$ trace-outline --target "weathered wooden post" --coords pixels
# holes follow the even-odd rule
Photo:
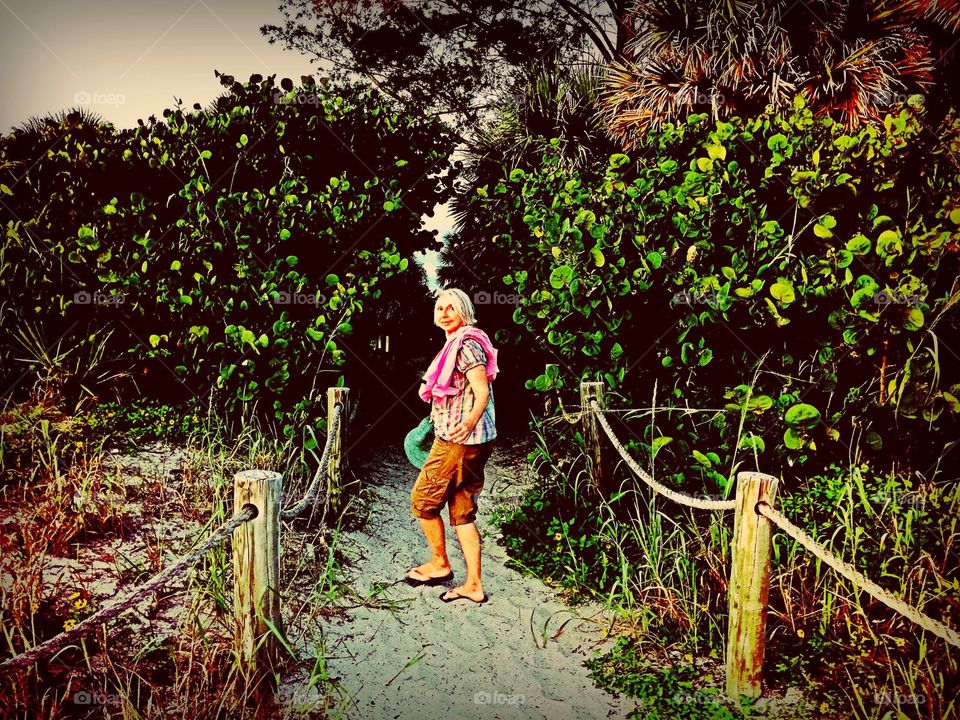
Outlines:
[[[342,403],[338,428],[331,445],[327,468],[327,496],[330,506],[335,514],[339,514],[343,509],[344,500],[349,494],[344,486],[344,479],[350,477],[347,453],[346,449],[348,422],[350,412],[349,397],[349,389],[344,387],[332,387],[327,389],[328,403],[327,407],[328,429],[337,403]]]
[[[761,695],[768,595],[770,580],[771,522],[756,511],[757,503],[764,502],[773,507],[778,484],[777,478],[762,473],[740,472],[737,477],[737,490],[730,578],[728,590],[728,629],[726,655],[726,692],[729,697],[736,700],[741,696],[756,698]]]
[[[591,401],[596,400],[600,408],[604,408],[603,397],[603,382],[581,382],[580,391],[582,428],[588,460],[588,465],[594,485],[601,494],[605,494],[601,457],[601,430],[591,406]]]
[[[282,476],[276,472],[264,470],[244,470],[235,475],[234,512],[239,512],[249,504],[257,509],[257,516],[241,525],[233,532],[234,605],[237,624],[237,638],[245,670],[250,678],[255,675],[258,668],[258,658],[273,662],[278,657],[279,643],[266,622],[271,622],[278,631],[282,631],[279,588],[280,574],[280,506],[282,491]]]

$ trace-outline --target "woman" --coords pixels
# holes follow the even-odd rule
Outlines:
[[[431,552],[431,559],[407,572],[406,582],[412,586],[442,584],[453,578],[445,546],[445,533],[440,511],[447,503],[450,523],[454,528],[464,556],[467,575],[465,583],[439,596],[444,603],[464,599],[480,604],[488,601],[481,582],[481,541],[475,522],[477,508],[476,499],[484,484],[484,467],[491,453],[496,433],[492,383],[497,373],[497,353],[486,334],[475,326],[475,310],[470,298],[460,289],[445,289],[437,297],[434,310],[434,323],[446,332],[446,343],[430,365],[420,389],[421,398],[432,403],[431,415],[436,438],[411,494],[411,506],[414,517],[418,518]]]

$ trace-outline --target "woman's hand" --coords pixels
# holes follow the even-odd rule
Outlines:
[[[450,435],[451,441],[458,444],[463,444],[466,439],[468,439],[477,422],[469,423],[469,417],[456,425]]]

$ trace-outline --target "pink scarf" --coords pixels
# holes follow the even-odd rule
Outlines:
[[[450,336],[441,350],[434,358],[423,378],[419,394],[426,403],[437,398],[442,404],[448,396],[454,395],[458,392],[451,384],[457,356],[464,340],[470,337],[480,343],[487,356],[486,373],[488,381],[493,381],[498,373],[497,352],[486,333],[478,328],[470,325],[465,325]]]

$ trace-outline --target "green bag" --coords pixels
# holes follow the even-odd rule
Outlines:
[[[434,429],[432,419],[428,416],[406,435],[403,445],[407,457],[412,464],[418,469],[422,468],[428,456],[434,440]]]

